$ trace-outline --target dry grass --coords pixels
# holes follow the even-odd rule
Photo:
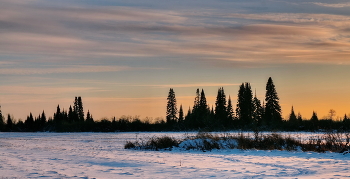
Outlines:
[[[290,136],[283,136],[280,134],[275,133],[264,135],[256,131],[253,137],[251,137],[242,133],[234,134],[225,133],[223,134],[214,134],[206,132],[200,132],[195,136],[187,136],[181,140],[166,136],[149,138],[147,141],[137,141],[133,142],[127,141],[124,147],[126,149],[138,149],[155,150],[166,149],[170,150],[174,147],[178,147],[181,142],[188,141],[200,141],[193,145],[188,146],[184,149],[189,150],[193,149],[196,150],[209,151],[216,149],[230,148],[231,149],[235,148],[245,150],[251,149],[264,150],[281,150],[294,151],[299,150],[306,151],[323,152],[327,151],[336,152],[350,152],[350,134],[338,133],[327,133],[322,136],[324,137],[315,138],[311,138],[307,141],[296,140]],[[227,140],[233,141],[232,140],[236,141],[237,145],[222,146],[223,141],[229,141]]]

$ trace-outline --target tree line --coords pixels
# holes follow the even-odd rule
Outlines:
[[[188,109],[188,113],[184,116],[182,104],[177,111],[175,93],[171,87],[167,100],[167,107],[166,118],[169,128],[179,130],[205,130],[209,131],[214,130],[235,130],[239,129],[248,130],[281,130],[296,131],[301,130],[305,131],[326,130],[330,130],[334,129],[339,130],[350,130],[350,119],[345,114],[343,119],[335,122],[332,118],[323,119],[319,119],[316,112],[313,112],[311,119],[303,119],[300,113],[296,116],[292,106],[291,112],[288,119],[283,119],[279,102],[279,98],[274,84],[271,76],[266,83],[266,91],[263,103],[257,98],[256,93],[253,95],[252,89],[250,83],[246,82],[241,84],[238,91],[236,108],[233,107],[230,95],[227,101],[223,86],[218,91],[215,103],[215,107],[210,108],[210,107],[207,103],[204,90],[197,89],[193,107]],[[331,110],[330,113],[334,113],[336,112]]]
[[[227,99],[223,86],[218,89],[215,106],[210,107],[207,102],[204,90],[197,88],[193,106],[189,108],[186,115],[181,104],[178,109],[174,88],[170,88],[167,99],[166,110],[166,120],[160,119],[155,122],[148,120],[142,120],[137,117],[123,116],[118,119],[114,118],[95,121],[89,110],[85,115],[81,96],[74,98],[73,105],[70,106],[67,111],[63,109],[58,105],[55,112],[52,117],[47,118],[44,111],[39,115],[35,117],[30,113],[24,122],[20,120],[16,122],[10,114],[7,115],[7,120],[2,114],[0,105],[0,131],[31,132],[41,131],[64,132],[105,132],[128,131],[180,131],[197,130],[204,131],[227,130],[235,130],[239,129],[246,130],[283,130],[294,131],[299,130],[308,131],[337,129],[338,130],[350,130],[350,119],[345,115],[343,120],[335,121],[331,119],[319,119],[315,111],[310,119],[303,119],[300,113],[296,116],[293,106],[288,119],[283,119],[279,102],[279,98],[274,84],[271,77],[267,80],[265,98],[262,103],[253,92],[250,83],[242,83],[239,88],[237,98],[237,104],[233,106],[230,95]],[[331,110],[330,113],[333,114],[336,112]]]

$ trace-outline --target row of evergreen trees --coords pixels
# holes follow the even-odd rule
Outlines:
[[[47,118],[44,111],[39,115],[37,117],[33,117],[32,113],[29,114],[24,122],[22,121],[15,122],[12,116],[9,113],[7,117],[6,124],[0,107],[0,131],[23,131],[27,132],[42,131],[82,131],[88,128],[93,128],[94,120],[88,110],[86,118],[85,119],[84,114],[82,98],[80,96],[75,98],[74,105],[69,107],[69,111],[62,110],[58,104],[56,112],[53,114],[53,118],[51,117]]]
[[[254,128],[262,126],[276,126],[281,125],[282,120],[281,113],[281,108],[279,104],[279,99],[272,78],[270,77],[266,85],[266,93],[265,98],[266,104],[261,104],[255,93],[254,98],[250,83],[241,83],[238,93],[237,102],[235,113],[234,111],[230,95],[227,101],[223,86],[218,91],[215,104],[215,110],[212,106],[211,110],[205,96],[204,90],[197,89],[193,108],[188,110],[187,115],[183,118],[183,113],[182,104],[177,112],[175,93],[171,87],[167,100],[167,110],[166,115],[167,123],[181,129],[200,129],[204,128],[213,129],[228,129],[240,127],[241,128]]]
[[[79,132],[86,131],[103,132],[126,131],[155,131],[178,130],[230,130],[234,129],[257,130],[307,130],[330,129],[337,129],[350,130],[350,119],[345,115],[343,121],[335,121],[331,119],[327,119],[319,120],[316,113],[314,111],[311,120],[303,120],[300,114],[295,115],[293,106],[288,120],[282,120],[281,109],[278,96],[273,81],[269,78],[266,85],[266,91],[263,103],[253,94],[250,83],[242,83],[239,87],[235,111],[229,95],[228,100],[223,87],[218,89],[215,106],[210,108],[207,102],[204,90],[197,89],[193,107],[189,108],[185,116],[182,105],[177,110],[177,103],[174,90],[170,88],[167,100],[166,121],[162,120],[152,123],[147,120],[141,120],[137,117],[127,117],[123,116],[118,119],[114,118],[110,120],[106,119],[95,121],[88,110],[85,118],[82,97],[75,97],[73,105],[68,108],[68,111],[62,110],[59,105],[52,117],[47,118],[44,111],[39,115],[34,118],[31,112],[24,122],[20,121],[15,122],[12,116],[8,113],[6,122],[2,114],[0,105],[0,131],[17,131],[24,132],[45,131],[68,132]]]

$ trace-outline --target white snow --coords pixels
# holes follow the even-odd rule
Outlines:
[[[240,150],[236,149],[216,150],[204,152],[196,150],[146,151],[124,149],[124,145],[127,140],[133,141],[137,138],[142,138],[167,135],[179,138],[183,137],[184,133],[141,133],[0,133],[0,178],[117,178],[339,178],[350,177],[350,154],[344,155],[337,153],[327,153],[275,151]],[[315,135],[311,133],[298,133],[293,135],[302,138]]]

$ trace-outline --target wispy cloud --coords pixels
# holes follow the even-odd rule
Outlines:
[[[42,74],[55,74],[62,73],[60,74],[71,73],[87,73],[108,72],[112,72],[126,70],[130,69],[129,67],[109,66],[84,66],[72,65],[70,66],[58,68],[57,67],[51,68],[44,67],[42,68],[8,68],[2,69],[0,70],[0,74],[5,75],[23,75]]]
[[[117,6],[105,7],[86,6],[78,7],[68,5],[57,7],[48,6],[44,8],[25,3],[18,4],[5,1],[4,6],[0,7],[1,40],[0,51],[2,55],[20,55],[55,56],[65,58],[70,58],[74,62],[82,59],[101,58],[150,57],[162,58],[167,57],[198,59],[204,60],[229,61],[240,63],[257,63],[257,67],[262,63],[268,64],[277,63],[329,63],[326,57],[333,57],[335,63],[349,63],[343,57],[349,53],[349,37],[350,17],[345,15],[296,13],[233,13],[225,11],[221,12],[213,9],[206,12],[198,12],[154,9],[135,7],[121,7]],[[20,69],[17,73],[21,71],[30,71],[25,73],[34,73],[29,70]],[[62,70],[58,68],[50,73],[55,73]],[[85,68],[81,71],[90,71]]]
[[[336,8],[350,7],[350,3],[349,2],[347,3],[328,3],[314,2],[313,4],[320,6],[322,6]]]

